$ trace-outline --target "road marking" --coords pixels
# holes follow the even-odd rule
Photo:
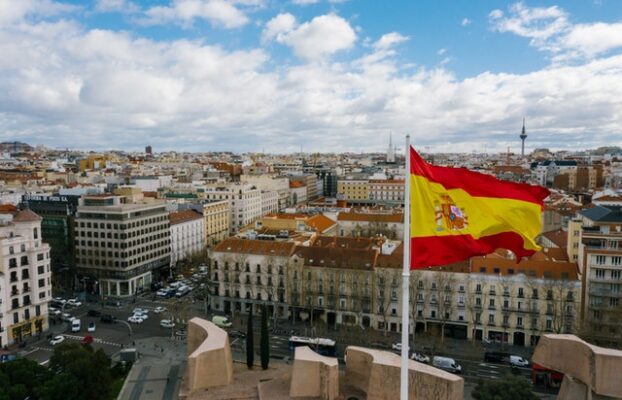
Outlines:
[[[50,359],[46,360],[40,363],[39,364],[43,366],[49,363],[50,360],[48,360]]]

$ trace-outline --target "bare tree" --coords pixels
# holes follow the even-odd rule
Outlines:
[[[467,311],[469,312],[471,321],[473,321],[473,325],[472,340],[475,341],[477,331],[479,326],[485,324],[482,320],[484,304],[486,303],[487,295],[484,289],[485,285],[485,281],[481,275],[469,275],[467,279],[465,291],[465,303]],[[482,326],[482,336],[484,330]]]
[[[426,310],[425,306],[427,302],[427,294],[430,294],[425,289],[427,285],[427,278],[421,270],[415,270],[411,272],[409,290],[410,301],[409,310],[413,328],[411,339],[411,343],[415,344],[415,339],[417,324],[419,317],[418,307],[422,307],[422,314],[424,315]]]
[[[438,316],[441,328],[441,343],[444,343],[445,331],[445,326],[451,317],[452,305],[452,289],[455,279],[453,273],[445,271],[438,271],[435,275],[435,279],[437,284],[439,296],[437,304]]]
[[[393,299],[392,292],[394,291],[393,287],[399,276],[399,272],[397,269],[381,268],[377,270],[376,299],[375,303],[379,314],[381,315],[383,323],[383,334],[386,335],[387,329],[387,316],[391,303],[397,301],[397,299]]]

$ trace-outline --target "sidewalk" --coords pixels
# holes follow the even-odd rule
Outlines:
[[[150,400],[155,399],[172,400],[177,398],[186,366],[186,342],[174,341],[167,338],[153,337],[135,341],[135,347],[139,354],[139,359],[134,364],[124,384],[120,394],[117,400]],[[120,357],[116,353],[112,358],[116,361]]]

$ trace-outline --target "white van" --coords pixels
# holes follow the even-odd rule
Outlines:
[[[232,322],[225,316],[215,316],[212,318],[212,322],[216,325],[221,328],[228,328],[232,326]]]
[[[74,332],[79,332],[81,329],[81,320],[76,318],[71,321],[71,331]]]
[[[510,362],[511,366],[518,367],[528,367],[530,362],[522,357],[514,355],[510,355]]]
[[[460,365],[452,358],[446,357],[435,356],[433,358],[432,365],[437,368],[453,373],[460,373],[462,369]]]

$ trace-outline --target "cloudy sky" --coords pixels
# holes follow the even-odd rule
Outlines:
[[[446,0],[425,1],[331,0],[0,0],[0,140],[17,140],[54,147],[138,150],[151,143],[155,151],[172,150],[206,151],[215,150],[285,152],[297,151],[302,144],[305,151],[379,151],[387,147],[389,132],[399,142],[409,132],[416,147],[432,151],[520,151],[519,133],[523,116],[527,121],[527,148],[546,147],[557,149],[589,148],[604,145],[622,145],[622,5],[619,0],[548,1]]]

